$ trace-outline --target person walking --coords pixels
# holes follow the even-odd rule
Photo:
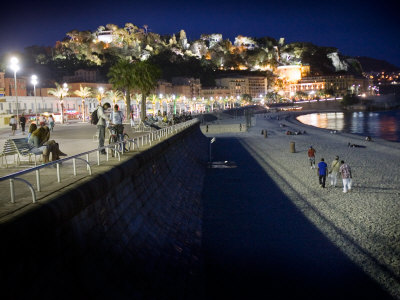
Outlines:
[[[308,150],[308,156],[310,163],[311,169],[315,169],[315,155],[316,151],[311,145],[310,148]]]
[[[112,106],[107,102],[102,105],[104,106],[99,105],[97,109],[98,122],[97,123],[98,134],[99,144],[99,148],[105,147],[104,146],[106,121],[111,123],[110,118],[103,112],[107,110]],[[102,154],[106,154],[106,152],[103,148],[100,153]]]
[[[19,121],[21,128],[22,134],[25,135],[25,131],[26,119],[24,115],[24,113],[22,113],[19,119]]]
[[[16,116],[14,115],[12,116],[11,117],[11,118],[9,122],[10,127],[11,125],[12,134],[14,137],[17,126],[17,123]]]
[[[347,164],[342,160],[341,163],[341,167],[340,165],[339,171],[341,175],[343,183],[343,193],[346,193],[351,190],[352,184],[352,174],[350,166]]]
[[[336,187],[338,174],[339,172],[340,167],[339,156],[336,156],[334,160],[332,161],[330,171],[329,169],[330,185]]]
[[[52,133],[54,128],[55,122],[54,118],[51,114],[48,119],[49,121],[49,123],[50,131],[52,131]]]
[[[319,183],[322,188],[326,188],[325,187],[327,172],[327,167],[328,167],[324,160],[324,158],[321,158],[321,160],[318,164],[318,169]]]

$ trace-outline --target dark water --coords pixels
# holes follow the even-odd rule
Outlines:
[[[324,113],[316,113],[299,116],[297,119],[304,124],[315,126],[321,128],[331,129],[365,136],[370,136],[373,138],[381,138],[389,141],[400,142],[400,110],[391,110],[393,111],[373,112],[346,112]]]

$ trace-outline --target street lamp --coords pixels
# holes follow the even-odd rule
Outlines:
[[[104,90],[104,88],[103,87],[99,87],[98,90],[99,91],[98,98],[99,103],[101,106],[101,101],[103,96]]]
[[[63,83],[63,89],[64,93],[62,93],[60,101],[61,109],[61,114],[62,118],[61,123],[64,124],[64,105],[63,101],[65,101],[62,99],[68,95],[68,91],[69,89],[67,83]]]
[[[38,112],[36,98],[36,85],[38,82],[38,77],[36,75],[32,75],[31,78],[31,83],[34,87],[34,95],[35,107],[36,121],[36,125],[38,122]]]
[[[18,103],[17,86],[16,72],[20,70],[19,62],[18,58],[14,57],[12,57],[10,61],[10,70],[11,68],[14,72],[14,77],[15,91],[16,101],[17,119],[17,128],[18,126],[18,118],[19,112]]]
[[[175,114],[176,116],[176,97],[174,93],[172,96],[173,102],[174,107],[173,105],[174,116]]]

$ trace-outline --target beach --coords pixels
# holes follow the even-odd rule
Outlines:
[[[377,139],[370,142],[365,141],[364,137],[321,129],[305,125],[297,121],[294,113],[280,113],[256,114],[255,125],[246,133],[226,133],[213,135],[217,137],[236,137],[242,146],[256,159],[259,164],[307,219],[370,277],[377,282],[395,298],[400,299],[400,201],[400,171],[398,167],[400,159],[400,144]],[[311,145],[316,149],[316,164],[323,157],[329,166],[336,155],[351,166],[353,177],[353,186],[351,192],[343,193],[341,179],[338,179],[338,187],[331,187],[328,178],[326,188],[320,188],[316,169],[311,169],[306,152]],[[287,130],[307,132],[300,135],[286,135]],[[290,147],[291,142],[295,143],[296,152],[291,154]],[[359,148],[348,147],[348,143],[364,146]],[[266,138],[260,133],[267,129],[268,137]],[[227,119],[225,122],[232,123],[238,120]]]

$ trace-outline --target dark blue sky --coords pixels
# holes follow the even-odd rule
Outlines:
[[[221,33],[232,41],[237,34],[257,37],[268,36],[275,38],[285,37],[287,43],[298,41],[311,42],[319,46],[336,46],[342,54],[354,56],[367,56],[384,60],[400,67],[400,19],[396,14],[397,8],[386,1],[307,1],[280,0],[272,1],[237,0],[227,1],[150,1],[53,1],[45,0],[23,3],[19,2],[17,7],[2,10],[0,52],[20,50],[29,45],[53,45],[64,37],[65,33],[73,29],[82,30],[95,30],[98,26],[110,23],[122,26],[128,21],[140,27],[146,23],[151,31],[162,34],[169,34],[177,32],[181,29],[185,30],[189,39],[198,39],[201,33]]]

